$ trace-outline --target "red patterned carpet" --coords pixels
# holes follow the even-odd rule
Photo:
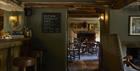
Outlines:
[[[69,62],[68,65],[68,71],[98,71],[98,67],[99,63],[98,61],[71,61],[73,62]]]

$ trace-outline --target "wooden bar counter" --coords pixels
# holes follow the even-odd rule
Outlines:
[[[17,71],[17,70],[13,65],[13,61],[12,63],[13,58],[18,57],[20,56],[21,46],[23,45],[23,41],[30,40],[27,38],[22,38],[18,39],[0,39],[0,71]]]

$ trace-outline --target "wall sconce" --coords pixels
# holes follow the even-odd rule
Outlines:
[[[103,20],[105,18],[102,16],[100,16],[100,19]]]
[[[104,20],[104,14],[101,14],[99,17],[100,20]]]
[[[18,16],[9,16],[9,20],[13,26],[16,25],[17,25],[18,21]]]

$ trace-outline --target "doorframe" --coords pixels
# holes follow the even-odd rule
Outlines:
[[[99,53],[99,71],[103,71],[104,67],[103,65],[104,63],[103,64],[104,59],[103,55],[105,54],[103,53],[104,51],[102,44],[103,44],[102,37],[103,39],[103,35],[108,35],[110,33],[109,30],[109,7],[107,6],[101,8],[105,11],[101,13],[100,12],[100,17],[101,15],[105,18],[104,19],[100,19],[100,41],[99,48],[100,46]],[[69,47],[69,25],[67,20],[67,46],[66,48]],[[67,67],[66,65],[66,70],[68,71],[68,58],[66,61]],[[67,57],[67,48],[66,50],[66,59]],[[68,16],[67,17],[68,20],[68,18]],[[67,14],[68,15],[68,12]]]

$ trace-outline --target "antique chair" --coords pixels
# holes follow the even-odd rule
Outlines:
[[[68,60],[73,60],[80,59],[80,44],[81,46],[80,42],[77,42],[79,41],[75,39],[74,43],[70,43],[70,46],[68,48]]]

